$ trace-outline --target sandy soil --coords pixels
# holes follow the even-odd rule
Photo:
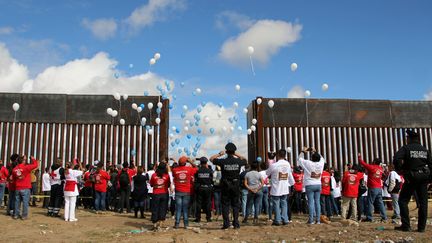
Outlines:
[[[358,226],[344,224],[339,220],[335,220],[330,224],[313,225],[309,226],[305,224],[307,216],[301,215],[293,215],[293,221],[290,225],[277,227],[270,226],[271,222],[267,222],[264,216],[256,227],[251,223],[244,225],[238,230],[231,229],[227,230],[220,230],[221,224],[221,218],[210,223],[200,224],[190,223],[191,229],[173,229],[173,219],[168,219],[166,223],[168,229],[155,232],[151,230],[150,214],[146,213],[146,219],[135,219],[132,214],[116,214],[111,212],[101,215],[97,215],[89,211],[77,210],[78,222],[66,222],[59,218],[53,218],[45,216],[46,210],[32,207],[30,211],[30,216],[28,220],[15,220],[2,213],[0,217],[1,226],[0,231],[2,237],[0,242],[129,242],[140,242],[144,241],[151,242],[277,242],[304,241],[309,242],[313,241],[328,242],[372,242],[376,240],[400,242],[408,241],[423,242],[432,242],[432,227],[431,223],[432,207],[430,207],[429,214],[428,227],[425,233],[411,232],[407,233],[393,231],[394,224],[377,222],[369,223],[362,223]],[[415,217],[418,211],[411,211],[411,216]],[[412,227],[416,229],[414,221]],[[384,229],[379,229],[382,225]]]

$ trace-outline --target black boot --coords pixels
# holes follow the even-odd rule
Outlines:
[[[140,207],[140,212],[141,218],[145,218],[144,213],[144,207]]]
[[[135,213],[134,217],[137,218],[138,216],[138,212],[139,208],[138,207],[134,207],[134,213]]]

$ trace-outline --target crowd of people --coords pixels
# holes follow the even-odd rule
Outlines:
[[[60,217],[69,222],[77,221],[75,210],[79,206],[99,214],[105,211],[114,211],[118,213],[132,213],[133,208],[134,217],[145,218],[145,211],[151,211],[151,221],[155,229],[164,227],[168,213],[175,219],[174,228],[179,228],[182,220],[184,229],[189,227],[189,216],[193,217],[195,223],[200,223],[203,212],[208,223],[222,214],[223,220],[222,229],[240,228],[239,218],[241,213],[243,219],[242,224],[249,224],[249,218],[253,217],[253,225],[264,219],[271,221],[274,227],[289,224],[296,213],[308,215],[307,225],[328,223],[335,217],[365,222],[373,221],[374,212],[379,212],[381,221],[388,221],[387,209],[393,210],[392,221],[396,224],[400,218],[402,224],[394,229],[405,231],[411,230],[408,212],[408,203],[414,194],[419,210],[418,232],[425,232],[428,199],[427,188],[431,177],[430,168],[432,164],[430,152],[418,143],[418,134],[410,130],[408,134],[408,144],[404,146],[395,154],[394,161],[388,166],[378,158],[368,163],[358,154],[358,164],[347,163],[343,171],[339,172],[328,166],[324,158],[314,148],[303,148],[295,167],[287,159],[287,152],[283,149],[276,152],[269,152],[266,161],[247,161],[246,158],[236,153],[237,149],[233,143],[228,143],[223,151],[208,158],[193,159],[183,156],[176,160],[168,159],[151,166],[147,172],[142,166],[135,167],[133,163],[114,165],[97,161],[87,166],[77,160],[64,163],[60,158],[43,172],[42,178],[43,207],[47,209],[47,216]],[[15,219],[27,219],[30,202],[30,192],[35,190],[32,176],[39,167],[39,161],[31,156],[29,162],[25,155],[13,154],[5,167],[0,160],[0,199],[7,188],[8,196],[6,213]],[[60,211],[64,207],[63,217]]]

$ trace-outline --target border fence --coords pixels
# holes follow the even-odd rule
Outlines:
[[[248,156],[250,161],[260,157],[267,160],[267,152],[290,147],[292,151],[287,158],[295,165],[300,151],[303,146],[316,148],[335,169],[343,170],[345,163],[357,163],[357,154],[361,153],[367,162],[379,157],[387,164],[392,162],[393,155],[400,147],[406,143],[405,130],[411,128],[419,132],[421,143],[429,149],[432,149],[432,102],[424,101],[358,100],[336,99],[273,99],[259,97],[248,106],[248,128],[252,125],[252,119],[257,118],[256,131],[248,136]],[[269,99],[274,101],[274,107],[270,108],[268,104]],[[262,100],[261,104],[257,103],[258,98]]]
[[[168,156],[169,100],[163,100],[158,96],[130,96],[126,99],[116,100],[110,95],[77,95],[0,93],[0,158],[6,163],[12,153],[26,154],[41,159],[40,171],[49,166],[59,157],[64,161],[72,161],[75,157],[87,164],[97,160],[116,164],[120,163],[134,161],[136,165],[142,165],[147,169],[150,164]],[[131,108],[132,103],[142,104],[146,106],[140,114]],[[119,111],[118,117],[113,118],[107,114],[107,107]],[[142,117],[146,118],[151,134],[140,122]],[[13,103],[20,103],[20,109],[15,114],[12,108]],[[158,101],[163,104],[159,115],[156,110]],[[147,104],[153,102],[154,107],[149,110]],[[125,124],[120,126],[119,119],[125,119]],[[156,117],[160,117],[160,123],[156,124]]]

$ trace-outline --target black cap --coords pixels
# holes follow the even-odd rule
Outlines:
[[[206,164],[208,161],[209,160],[205,157],[201,157],[199,160],[201,164]]]
[[[412,138],[417,138],[419,137],[418,133],[411,129],[407,129],[409,130],[406,130],[407,137]]]
[[[234,152],[238,149],[237,148],[235,144],[230,142],[231,143],[229,143],[225,146],[225,150],[230,152]]]

